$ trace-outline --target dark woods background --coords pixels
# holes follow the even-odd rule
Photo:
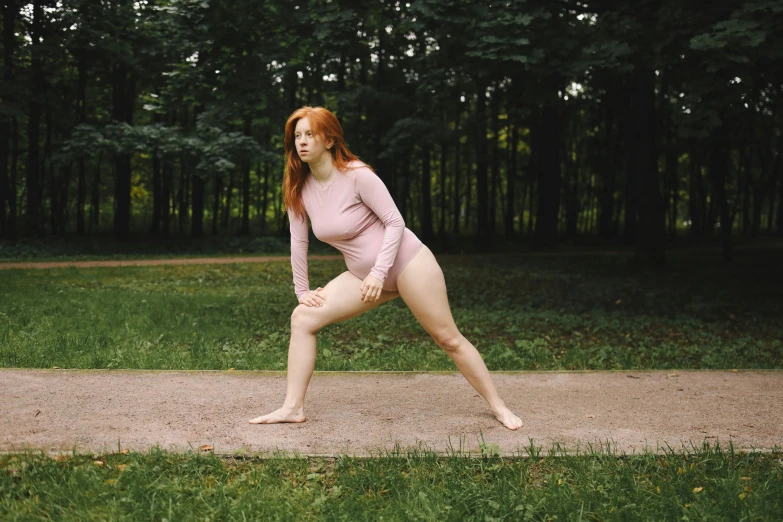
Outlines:
[[[323,0],[4,1],[2,16],[2,81],[0,115],[0,237],[5,238],[114,234],[115,238],[286,234],[287,228],[280,195],[283,125],[291,111],[304,104],[327,106],[340,117],[351,149],[375,168],[392,193],[409,226],[427,243],[440,248],[469,237],[480,252],[509,241],[545,248],[582,237],[635,246],[638,262],[660,263],[670,238],[721,239],[725,259],[730,258],[732,238],[783,234],[783,119],[783,3],[770,0],[717,3],[686,0],[624,2],[553,0],[462,1],[458,0],[373,1]]]

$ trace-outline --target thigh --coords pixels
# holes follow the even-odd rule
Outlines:
[[[456,335],[458,331],[449,306],[444,275],[436,259],[426,244],[407,265],[400,274],[397,280],[397,288],[400,296],[426,331],[432,335]]]
[[[371,303],[366,303],[361,300],[361,288],[362,280],[351,273],[346,271],[329,282],[323,289],[326,299],[322,307],[310,307],[301,304],[297,306],[294,312],[294,317],[307,320],[308,324],[315,329],[319,329],[330,324],[342,321],[359,315],[397,297],[399,293],[395,291],[383,291],[378,301]]]

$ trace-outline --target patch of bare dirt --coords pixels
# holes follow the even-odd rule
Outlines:
[[[127,448],[142,452],[155,445],[174,451],[189,451],[209,444],[216,453],[229,454],[239,450],[269,454],[278,451],[308,455],[368,455],[394,449],[396,443],[404,449],[420,445],[442,453],[459,450],[480,454],[480,439],[504,455],[523,455],[531,440],[546,451],[555,442],[570,450],[609,443],[616,451],[630,453],[706,442],[733,443],[737,449],[766,450],[783,444],[783,371],[691,371],[493,373],[493,378],[506,404],[524,420],[524,428],[511,432],[495,421],[486,404],[461,375],[426,373],[315,373],[308,392],[305,424],[250,425],[247,420],[279,408],[285,393],[285,374],[263,372],[0,369],[0,452],[36,448],[51,454],[71,451],[75,447],[82,452],[108,452]]]

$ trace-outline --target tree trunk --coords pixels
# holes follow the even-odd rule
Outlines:
[[[223,177],[221,174],[217,174],[215,179],[214,190],[212,220],[212,235],[218,235],[218,225],[220,214],[220,205],[222,197],[223,185]]]
[[[93,179],[90,204],[90,231],[92,231],[93,227],[98,227],[100,222],[100,197],[101,175],[101,168],[103,152],[101,151],[98,156],[98,160],[96,164],[96,171]]]
[[[717,128],[711,134],[711,150],[709,171],[714,190],[713,194],[717,202],[720,214],[720,234],[722,250],[722,259],[727,262],[732,261],[732,226],[725,184],[728,178],[731,141],[726,138],[722,128]]]
[[[152,154],[152,184],[153,212],[150,230],[151,237],[156,238],[160,236],[161,226],[162,204],[162,187],[161,164],[158,147],[156,146]],[[153,118],[154,123],[160,123],[160,114],[154,113]]]
[[[487,134],[486,86],[483,82],[477,81],[476,133],[475,137],[476,163],[476,169],[477,225],[475,241],[478,252],[489,252],[492,247],[492,234],[489,224],[489,215],[490,209],[488,179]]]
[[[513,240],[515,235],[514,224],[514,210],[515,212],[514,202],[516,198],[516,188],[515,184],[517,173],[517,156],[516,151],[518,140],[518,126],[509,122],[510,130],[510,142],[508,148],[508,153],[506,173],[507,180],[506,195],[506,205],[504,215],[504,221],[505,235],[508,240]]]
[[[250,234],[249,226],[250,218],[249,214],[250,204],[250,196],[251,192],[250,187],[250,178],[251,164],[249,159],[244,166],[242,208],[242,213],[240,230],[239,234],[245,236]],[[252,117],[248,115],[245,118],[243,130],[243,134],[249,138],[251,134]]]
[[[191,175],[192,181],[192,197],[191,238],[200,238],[204,237],[203,221],[204,215],[204,203],[205,181],[201,174],[194,170]]]
[[[179,181],[177,195],[177,211],[178,235],[182,236],[184,234],[186,214],[187,214],[187,189],[189,182],[187,175],[187,170],[182,159],[179,160]]]
[[[268,162],[263,162],[263,180],[262,197],[261,220],[261,230],[264,231],[266,230],[267,219],[268,199],[269,178],[271,169]]]
[[[229,172],[228,177],[228,184],[226,188],[226,200],[224,208],[223,207],[222,225],[224,229],[228,229],[231,211],[231,201],[233,193],[234,187],[234,179],[233,172]]]
[[[409,228],[413,229],[408,210],[408,202],[410,187],[410,158],[411,152],[404,154],[404,156],[401,160],[401,168],[400,170],[402,179],[401,188],[401,194],[398,195],[399,209],[404,221],[411,226]]]
[[[167,159],[163,165],[161,205],[161,217],[162,237],[167,239],[170,235],[171,217],[172,199],[171,201],[173,183],[174,167],[171,160]]]
[[[534,166],[538,181],[538,199],[536,220],[533,240],[535,246],[553,248],[557,246],[558,240],[558,221],[560,202],[561,180],[560,144],[564,126],[563,117],[554,105],[548,104],[540,108],[534,120],[531,132],[531,148],[539,150],[535,155]]]
[[[639,65],[634,72],[634,87],[631,97],[632,102],[630,112],[633,116],[633,125],[630,136],[631,140],[632,160],[630,174],[635,177],[636,199],[638,203],[638,223],[636,248],[634,260],[636,264],[649,265],[659,267],[665,263],[665,214],[664,205],[660,194],[655,131],[656,124],[655,113],[655,75],[652,69]]]
[[[447,247],[446,220],[446,194],[447,188],[446,181],[447,147],[445,142],[440,145],[439,180],[440,189],[439,196],[439,245],[442,250]],[[446,126],[445,118],[442,118],[442,124]]]
[[[598,194],[599,214],[598,219],[598,233],[601,238],[608,240],[614,238],[617,233],[617,223],[615,219],[615,197],[617,168],[616,151],[616,137],[613,131],[615,126],[615,116],[614,105],[612,99],[605,99],[603,105],[604,129],[601,150],[595,154],[598,160],[597,171],[597,176],[600,181],[600,186]]]
[[[81,236],[85,235],[85,215],[86,193],[86,162],[82,154],[79,158],[77,166],[77,200],[76,209],[77,227],[76,231],[77,235]],[[87,95],[86,90],[88,75],[88,62],[86,53],[82,51],[78,53],[77,63],[78,73],[77,102],[79,110],[79,120],[82,124],[86,123],[86,111]]]
[[[494,235],[496,223],[497,205],[497,194],[498,190],[500,162],[498,145],[500,128],[499,124],[500,104],[500,92],[496,89],[493,93],[491,105],[492,109],[492,140],[490,144],[491,156],[492,160],[491,169],[490,197],[488,213],[488,232],[491,238]]]
[[[459,236],[460,226],[460,212],[461,208],[460,197],[460,176],[461,166],[460,133],[460,120],[461,106],[457,111],[455,121],[455,127],[456,135],[455,144],[454,167],[453,196],[452,231],[455,236]]]
[[[578,223],[580,206],[579,197],[579,170],[575,160],[571,158],[577,155],[566,152],[564,161],[566,172],[565,186],[566,190],[566,236],[570,238],[575,238],[578,234]],[[576,145],[573,141],[565,144],[567,148],[576,147]]]
[[[775,220],[775,191],[776,187],[780,186],[780,192],[777,203],[778,211],[778,232],[781,233],[780,220],[783,215],[783,178],[782,173],[783,161],[783,134],[779,139],[779,144],[773,165],[771,168],[771,180],[769,187],[770,203],[768,213],[768,222],[767,233],[771,234]]]
[[[40,150],[39,146],[40,136],[41,100],[44,81],[42,66],[42,45],[40,41],[42,34],[43,13],[41,0],[33,0],[33,19],[30,34],[32,40],[31,51],[31,70],[30,101],[28,117],[28,145],[26,181],[27,198],[25,227],[27,235],[37,235],[40,231],[42,217],[41,184]]]
[[[16,188],[9,178],[9,158],[10,154],[9,145],[11,138],[11,119],[3,116],[0,120],[0,237],[14,239],[16,235]],[[3,3],[3,47],[4,55],[3,82],[10,88],[14,80],[14,55],[16,44],[15,27],[20,5],[14,0],[9,0]],[[4,103],[9,103],[9,100],[4,100]],[[8,211],[5,210],[8,203]]]
[[[432,244],[434,239],[431,194],[431,149],[432,145],[428,143],[421,144],[422,154],[422,170],[421,203],[422,210],[421,219],[421,227],[422,241],[426,244]]]
[[[131,201],[130,197],[131,187],[131,155],[127,153],[119,153],[114,155],[115,173],[115,199],[114,236],[119,240],[128,239],[130,231]],[[116,122],[122,122],[132,124],[133,111],[135,98],[135,78],[129,71],[127,64],[119,62],[113,65],[111,73],[112,91],[112,102],[113,106],[112,119]]]
[[[750,157],[750,153],[747,146],[741,144],[738,146],[739,160],[739,167],[737,172],[739,192],[737,199],[737,205],[741,205],[741,222],[740,227],[741,235],[745,237],[750,236],[750,215],[751,193],[754,183],[753,183]]]

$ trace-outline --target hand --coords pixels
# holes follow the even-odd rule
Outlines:
[[[376,302],[381,295],[383,284],[380,280],[373,276],[369,275],[363,280],[361,287],[361,294],[362,292],[361,300],[366,303]]]
[[[312,290],[305,293],[299,298],[299,303],[311,307],[322,307],[326,299],[327,298],[323,292],[323,288],[320,287],[315,290]]]

